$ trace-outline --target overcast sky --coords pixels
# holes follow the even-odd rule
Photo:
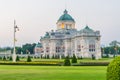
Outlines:
[[[13,24],[15,18],[17,24],[20,29],[20,31],[16,33],[17,41],[16,45],[19,46],[20,46],[26,43],[35,43],[39,42],[40,38],[40,36],[43,36],[44,35],[46,31],[56,30],[56,23],[59,18],[63,13],[64,9],[68,8],[67,9],[69,14],[75,19],[76,23],[76,27],[78,30],[82,29],[87,25],[94,30],[100,30],[101,34],[101,44],[107,44],[113,40],[115,40],[120,41],[120,0],[0,0],[0,46],[2,47],[9,46],[13,46]]]

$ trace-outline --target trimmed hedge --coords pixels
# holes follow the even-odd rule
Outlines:
[[[72,63],[77,63],[77,59],[75,55],[76,54],[73,54],[72,61]]]
[[[80,62],[80,66],[108,66],[109,62]]]
[[[53,62],[47,61],[44,61],[40,62],[0,62],[0,65],[32,65],[45,66],[60,66],[64,63],[58,62]]]
[[[32,61],[30,56],[27,57],[27,62],[31,62]]]
[[[70,61],[69,56],[66,56],[65,60],[64,61],[64,66],[71,66],[71,62]]]
[[[120,80],[120,56],[118,57],[117,57],[111,62],[110,63],[108,66],[107,71],[107,80]]]
[[[16,56],[16,61],[20,61],[20,60],[19,56]]]

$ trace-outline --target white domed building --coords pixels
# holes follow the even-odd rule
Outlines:
[[[40,42],[42,46],[42,50],[43,50],[41,54],[44,56],[48,56],[48,54],[51,59],[54,56],[58,56],[59,58],[67,56],[67,55],[72,56],[73,56],[74,53],[77,56],[75,57],[90,58],[93,56],[97,59],[101,58],[101,52],[100,41],[101,43],[100,39],[101,35],[100,36],[100,31],[95,31],[91,29],[87,26],[83,29],[79,30],[78,31],[75,27],[75,20],[69,15],[67,10],[65,10],[63,14],[58,20],[56,24],[57,24],[57,29],[56,31],[52,31],[46,32],[46,33],[42,38],[41,36]]]

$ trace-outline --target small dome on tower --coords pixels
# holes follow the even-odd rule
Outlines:
[[[69,15],[67,10],[65,8],[64,13],[61,17],[60,15],[60,19],[59,17],[58,21],[71,21],[75,22],[75,20]]]

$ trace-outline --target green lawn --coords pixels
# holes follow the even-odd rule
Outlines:
[[[107,67],[103,66],[76,66],[78,67],[74,66],[68,66],[70,67],[62,66],[16,66],[4,65],[0,65],[0,80],[106,80],[106,71]]]

